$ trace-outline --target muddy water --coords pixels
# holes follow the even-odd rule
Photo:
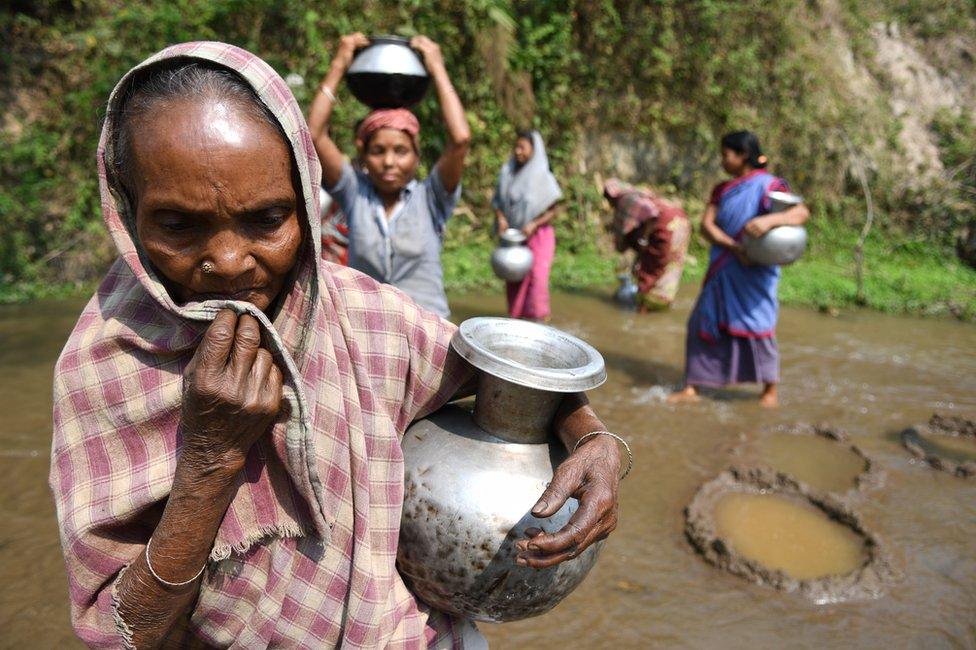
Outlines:
[[[832,521],[816,507],[778,494],[731,493],[722,497],[715,505],[714,513],[716,528],[719,536],[729,541],[733,549],[745,557],[771,569],[780,570],[797,580],[808,580],[849,574],[861,566],[867,558],[862,538],[849,528]]]
[[[662,403],[663,394],[680,382],[685,321],[695,290],[688,286],[672,313],[643,316],[621,311],[598,295],[555,295],[553,323],[588,340],[606,355],[610,380],[590,397],[610,428],[628,437],[637,456],[637,467],[622,487],[620,524],[587,581],[555,610],[537,619],[483,628],[494,648],[661,647],[705,648],[834,647],[950,648],[976,645],[976,483],[929,469],[901,448],[897,433],[908,424],[926,421],[933,411],[976,416],[976,326],[857,313],[834,318],[799,309],[783,309],[780,332],[784,367],[781,409],[769,413],[758,408],[752,387],[715,392],[701,403],[677,407]],[[684,539],[682,510],[702,484],[727,466],[733,450],[771,428],[800,421],[846,428],[854,443],[884,466],[886,486],[855,498],[853,506],[890,549],[905,577],[880,601],[821,606],[731,576],[699,560]],[[51,502],[46,486],[50,437],[50,389],[52,364],[81,308],[79,301],[0,309],[0,577],[0,647],[71,647],[65,581]],[[505,306],[501,295],[457,297],[452,303],[457,319],[477,314],[501,315]]]
[[[802,435],[780,434],[762,438],[758,444],[760,461],[772,468],[785,473],[819,490],[840,493],[844,493],[855,487],[857,477],[867,469],[865,460],[853,452],[845,445],[818,435]]]

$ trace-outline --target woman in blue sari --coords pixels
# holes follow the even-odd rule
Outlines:
[[[715,187],[702,220],[702,233],[712,244],[709,266],[700,295],[689,319],[686,343],[685,387],[671,396],[670,401],[697,401],[699,386],[717,387],[740,383],[761,383],[764,387],[759,403],[770,407],[778,405],[779,355],[775,334],[778,315],[777,291],[780,267],[752,264],[747,258],[741,243],[744,234],[757,238],[779,225],[801,225],[810,215],[805,205],[797,205],[785,211],[770,214],[770,191],[789,191],[786,181],[765,171],[766,157],[762,154],[757,136],[747,130],[724,135],[721,145],[723,169],[734,178]]]

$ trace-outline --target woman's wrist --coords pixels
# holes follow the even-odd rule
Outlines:
[[[589,451],[597,450],[601,457],[610,461],[617,468],[620,481],[629,474],[633,466],[634,456],[627,442],[617,434],[604,430],[595,430],[584,435],[575,443],[572,453],[576,453],[577,450],[590,445]],[[627,457],[627,463],[622,475],[619,470],[623,463],[624,451]]]
[[[425,66],[429,74],[434,81],[446,81],[450,83],[449,76],[446,69],[446,66],[442,60],[436,60],[434,61],[425,61]]]
[[[236,476],[243,468],[246,457],[236,452],[227,452],[223,453],[208,449],[199,449],[193,446],[184,445],[177,462],[176,483],[183,482],[192,485],[206,485],[216,487],[224,485],[229,486],[233,485]]]

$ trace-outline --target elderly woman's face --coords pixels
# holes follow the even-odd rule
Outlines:
[[[171,102],[132,124],[133,183],[136,189],[136,233],[153,266],[161,273],[173,298],[180,303],[220,298],[247,301],[264,310],[275,300],[297,259],[302,237],[290,152],[279,133],[273,127],[254,118],[231,102],[217,99]]]

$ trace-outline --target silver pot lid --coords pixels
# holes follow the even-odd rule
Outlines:
[[[526,320],[492,317],[476,317],[464,321],[453,338],[452,345],[457,352],[479,370],[515,384],[544,391],[569,393],[590,390],[599,386],[607,379],[603,356],[594,348],[580,339],[555,328]]]
[[[357,53],[347,72],[351,75],[364,73],[383,74],[397,74],[424,77],[429,76],[420,58],[409,45],[409,40],[393,36],[370,37],[371,44]]]
[[[527,240],[527,238],[523,231],[515,228],[508,228],[502,232],[499,238],[502,243],[509,245],[523,245]]]

